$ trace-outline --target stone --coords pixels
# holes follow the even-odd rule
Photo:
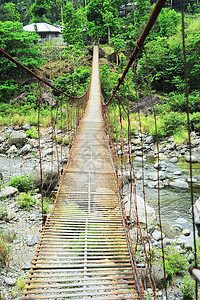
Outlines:
[[[182,232],[183,235],[185,236],[189,236],[191,232],[190,231],[189,229],[184,229]]]
[[[5,230],[2,235],[3,235],[3,239],[7,241],[5,242],[11,243],[14,239],[16,235],[16,233],[14,229],[5,229]]]
[[[152,265],[152,272],[151,274],[154,280],[154,285],[155,283],[156,288],[160,289],[163,288],[163,287],[165,283],[165,277],[163,269],[163,267],[157,261],[156,265]],[[138,268],[138,271],[141,279],[145,287],[151,287],[151,284],[149,280],[149,275],[146,269],[147,268]]]
[[[27,138],[27,137],[24,131],[15,131],[13,130],[10,135],[8,141],[8,145],[15,145],[17,147],[21,147],[25,145]]]
[[[11,186],[7,186],[3,188],[2,188],[0,192],[0,198],[5,197],[9,197],[13,195],[18,192],[18,189]]]
[[[178,162],[178,158],[177,157],[173,157],[168,161],[172,163],[177,163]]]
[[[176,221],[176,223],[181,224],[188,224],[188,223],[187,219],[183,218],[178,218]]]
[[[57,184],[60,177],[60,175],[57,164],[54,164],[52,167],[51,164],[43,164],[42,168],[43,180],[43,189],[45,190],[52,191],[55,187]],[[31,174],[32,174],[35,185],[39,188],[40,188],[41,179],[40,178],[40,168],[37,166],[35,166],[32,170]]]
[[[155,172],[148,173],[147,175],[148,179],[155,181],[159,180],[158,179],[158,173],[159,175],[159,179],[162,180],[166,179],[166,175],[165,172],[161,171],[159,173]]]
[[[159,161],[159,164],[157,161],[154,165],[154,168],[161,170],[165,170],[167,167],[166,163],[162,161]]]
[[[182,171],[180,170],[176,170],[173,174],[177,176],[178,176],[182,175]]]
[[[136,207],[137,205],[137,210],[138,218],[139,222],[143,225],[146,226],[146,222],[149,227],[151,224],[156,222],[156,214],[154,209],[147,204],[145,204],[144,199],[138,195],[134,196],[136,195],[132,194],[132,203],[131,216],[130,213],[130,194],[124,198],[125,208],[126,213],[127,217],[129,217],[132,222],[137,222],[136,213]],[[146,218],[146,213],[147,215],[147,221]],[[134,199],[135,197],[135,201]],[[146,205],[146,209],[145,207]]]
[[[145,162],[146,161],[146,157],[144,156],[145,157],[136,156],[134,162],[143,162],[141,161]]]
[[[4,281],[5,281],[6,284],[10,286],[14,286],[16,284],[17,280],[15,278],[5,277]]]
[[[39,240],[39,236],[29,235],[27,239],[27,245],[29,246],[33,246],[37,244],[38,244]]]
[[[180,224],[175,224],[173,225],[169,228],[181,231],[183,231],[183,226]]]
[[[189,187],[188,183],[180,179],[175,180],[174,182],[170,182],[170,187],[174,188],[185,189],[189,189]]]
[[[150,144],[154,142],[154,138],[152,136],[148,136],[145,143],[148,144]]]
[[[26,131],[30,129],[31,129],[31,125],[29,123],[25,123],[27,124],[23,125],[23,127],[22,127],[24,131]]]
[[[47,149],[42,151],[42,155],[45,156],[53,154],[53,148],[49,148]]]
[[[196,156],[192,155],[191,158],[191,162],[194,163],[198,163],[198,158]],[[185,158],[186,162],[190,162],[190,155],[186,154],[188,155],[185,155]]]
[[[194,255],[195,254],[191,253],[187,256],[187,260],[190,264],[193,260],[194,262],[195,257],[194,259]]]
[[[195,203],[193,206],[194,212],[194,220],[195,224],[199,225],[200,223],[200,196],[199,198]]]
[[[6,153],[9,155],[16,154],[17,154],[18,151],[15,145],[12,145],[7,151]]]
[[[27,144],[24,146],[23,147],[20,151],[20,154],[24,155],[28,153],[28,151],[29,153],[31,149],[31,145],[29,144]]]
[[[192,177],[192,183],[196,183],[198,180],[196,178]],[[187,180],[190,184],[191,181],[191,178],[189,177],[188,176]]]
[[[161,240],[161,236],[162,234],[162,238],[166,237],[165,236],[165,234],[163,233],[161,234],[161,231],[155,230],[152,235],[153,239],[157,241]]]

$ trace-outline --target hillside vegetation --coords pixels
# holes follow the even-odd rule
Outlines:
[[[91,60],[86,57],[87,48],[94,42],[99,44],[108,54],[115,53],[117,60],[111,64],[106,59],[102,59],[101,74],[102,91],[106,100],[110,97],[113,86],[117,85],[117,80],[122,73],[130,53],[133,51],[135,44],[141,33],[156,1],[144,0],[138,0],[134,6],[127,1],[121,0],[109,0],[71,1],[59,0],[55,1],[27,0],[25,1],[3,1],[0,7],[0,47],[33,71],[49,80],[65,92],[74,95],[81,95],[86,89],[89,81],[91,66]],[[158,122],[158,134],[160,138],[174,134],[177,140],[181,142],[186,139],[186,101],[184,95],[184,78],[180,8],[177,1],[167,1],[152,30],[146,41],[145,48],[147,53],[150,75],[150,80],[153,93],[160,96],[163,105],[156,107]],[[190,105],[192,130],[200,131],[200,100],[199,82],[200,74],[200,4],[194,0],[184,2],[186,46],[189,89],[190,93],[189,99]],[[21,70],[3,56],[0,68],[0,102],[1,108],[0,125],[5,125],[14,118],[5,119],[5,110],[16,116],[15,105],[15,100],[22,92],[27,92],[18,112],[22,109],[24,114],[23,106],[33,105],[37,102],[34,95],[36,83]],[[145,52],[141,49],[134,67],[137,72],[129,72],[127,79],[121,92],[130,102],[130,106],[137,101],[135,92],[136,86],[141,99],[149,93]],[[46,22],[50,24],[64,24],[63,35],[66,46],[59,46],[54,43],[38,43],[39,37],[37,33],[28,33],[23,30],[23,26],[32,22]],[[156,131],[152,125],[152,115],[142,116],[143,129],[154,136]],[[131,113],[132,122],[137,126],[137,115]]]

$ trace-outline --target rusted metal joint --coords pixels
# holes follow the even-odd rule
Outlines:
[[[199,269],[193,265],[192,264],[189,268],[189,271],[192,276],[198,281],[200,282],[200,269]]]

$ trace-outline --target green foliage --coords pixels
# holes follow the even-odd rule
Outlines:
[[[16,5],[13,3],[7,3],[3,5],[0,5],[0,20],[4,21],[20,22],[20,15],[16,8]]]
[[[0,267],[7,265],[5,264],[8,263],[10,255],[9,254],[11,249],[9,245],[6,242],[3,237],[3,236],[0,235]]]
[[[16,286],[18,290],[21,290],[19,291],[23,292],[26,282],[26,277],[25,279],[23,275],[22,275],[18,278]]]
[[[34,139],[37,139],[38,137],[38,132],[36,127],[32,127],[32,128],[27,130],[26,133],[27,137]]]
[[[16,177],[18,176],[11,178],[11,179],[9,183],[8,182],[8,186],[11,186],[16,188],[21,192],[27,192],[33,189],[34,187],[34,183],[31,175],[27,176],[28,175],[24,175],[21,177]]]
[[[80,96],[84,94],[88,87],[91,73],[87,68],[83,67],[78,67],[73,74],[68,74],[70,73],[65,74],[61,77],[59,77],[56,79],[55,86],[65,92],[71,95],[76,96]]]
[[[35,67],[39,67],[43,61],[40,56],[40,52],[38,47],[33,44],[39,39],[37,34],[24,31],[21,23],[17,22],[5,21],[7,22],[0,22],[0,47],[20,62],[29,68],[33,70]],[[5,57],[1,57],[0,74],[1,74],[0,81],[0,102],[5,102],[18,92],[17,81],[20,78],[27,77],[23,70],[10,61]]]
[[[165,267],[168,277],[171,278],[175,275],[184,273],[185,271],[188,267],[188,263],[186,257],[179,252],[175,247],[168,246],[165,250]]]
[[[85,30],[86,25],[86,21],[85,10],[83,9],[76,11],[75,10],[72,3],[68,1],[64,7],[63,19],[65,28],[63,30],[63,38],[65,42],[70,45],[73,44],[79,44],[83,45],[84,30]]]
[[[0,205],[0,220],[1,220],[5,219],[8,213],[7,214],[7,209],[4,202],[2,201]]]
[[[111,96],[111,92],[118,79],[118,73],[115,72],[117,71],[112,70],[111,71],[107,65],[103,65],[105,66],[100,67],[100,77],[102,93],[104,98],[107,99]]]
[[[32,20],[31,21],[35,23],[38,22],[46,22],[48,21],[46,17],[47,13],[49,12],[51,7],[49,6],[45,0],[35,0],[35,3],[30,7],[30,11],[32,16]]]
[[[35,196],[32,196],[31,192],[26,192],[28,193],[20,193],[17,199],[18,205],[19,206],[25,210],[29,211],[31,206],[35,205],[37,201],[36,200],[34,197]]]
[[[195,292],[195,280],[191,278],[192,277],[186,275],[185,277],[184,275],[183,283],[180,287],[181,291],[182,289],[182,294],[185,300],[186,299],[193,299]]]

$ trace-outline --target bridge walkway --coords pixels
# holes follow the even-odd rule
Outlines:
[[[116,185],[108,148],[103,136],[104,124],[101,113],[101,96],[98,57],[98,48],[94,47],[93,66],[89,102],[83,119],[79,128],[70,153],[69,162],[62,179],[58,197],[51,214],[47,220],[39,242],[22,299],[100,299],[139,299],[140,295],[137,290],[132,268],[127,242],[122,221]]]

